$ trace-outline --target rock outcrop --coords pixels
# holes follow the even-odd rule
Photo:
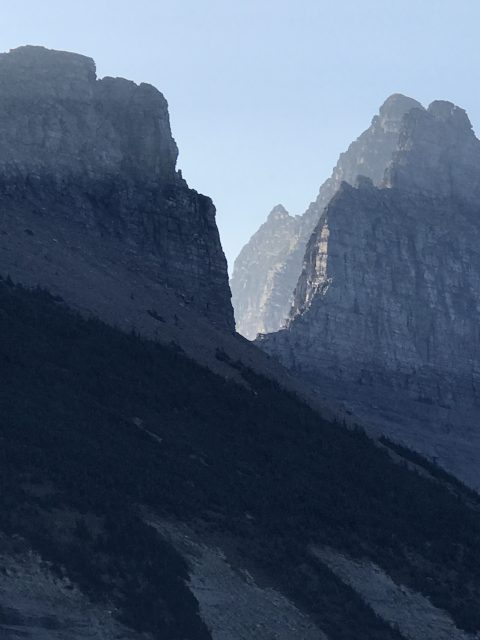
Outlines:
[[[215,209],[210,199],[190,189],[176,168],[177,147],[170,130],[167,102],[158,90],[147,84],[137,84],[120,78],[97,79],[93,60],[83,56],[28,46],[0,55],[0,196],[1,230],[6,247],[0,251],[0,271],[28,284],[40,284],[66,295],[74,288],[75,261],[94,245],[96,250],[84,260],[89,263],[88,287],[94,290],[107,273],[115,274],[123,281],[111,286],[122,287],[134,297],[137,289],[162,287],[182,296],[185,304],[220,328],[233,332],[234,322],[227,276],[227,268],[215,221]],[[125,312],[120,304],[111,311],[120,321]],[[12,258],[7,249],[19,242],[23,246]],[[66,273],[59,275],[68,260],[72,263]],[[161,306],[152,294],[151,307]],[[98,304],[91,302],[92,312],[99,312]],[[63,257],[54,245],[61,242]]]
[[[244,247],[235,262],[231,285],[233,300],[237,322],[237,330],[248,339],[254,339],[258,333],[266,333],[278,329],[285,319],[285,301],[293,291],[298,277],[294,270],[286,271],[286,264],[297,243],[298,218],[291,216],[282,205],[277,205],[270,213],[266,221]]]
[[[276,354],[284,363],[313,382],[321,392],[340,401],[359,418],[433,458],[477,488],[480,484],[477,460],[480,452],[480,243],[480,145],[464,111],[447,102],[434,102],[427,110],[413,109],[404,118],[398,144],[381,189],[363,177],[354,188],[345,182],[325,210],[309,242],[287,329],[266,337],[259,343],[270,353]]]
[[[288,316],[293,300],[293,292],[301,272],[307,243],[324,209],[344,181],[353,185],[359,175],[367,176],[378,186],[383,180],[385,171],[397,146],[403,116],[412,109],[424,109],[417,101],[399,94],[394,94],[387,99],[373,119],[369,128],[341,154],[331,176],[321,187],[316,199],[302,216],[287,217],[284,211],[277,216],[277,207],[243,249],[236,260],[231,283],[233,302],[238,331],[249,339],[254,339],[258,333],[269,333],[282,328]]]

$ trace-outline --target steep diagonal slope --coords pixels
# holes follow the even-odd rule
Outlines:
[[[95,320],[86,321],[42,292],[29,292],[0,280],[0,534],[2,566],[9,570],[0,574],[0,637],[15,638],[83,640],[87,637],[158,638],[165,640],[258,640],[325,640],[423,640],[420,629],[427,627],[439,639],[444,628],[455,631],[451,638],[478,640],[480,616],[479,498],[445,473],[396,447],[395,457],[410,466],[396,464],[388,448],[377,446],[363,434],[328,422],[275,383],[237,364],[249,387],[220,378],[174,349],[124,333]],[[362,569],[379,572],[392,591],[408,594],[408,598],[389,598],[379,610],[374,587],[368,590],[357,573]],[[414,637],[391,627],[391,622],[411,615],[413,603],[419,631]]]
[[[215,221],[215,209],[210,199],[190,189],[176,170],[177,148],[171,134],[166,99],[154,87],[117,78],[96,79],[94,61],[83,56],[35,47],[24,47],[0,55],[0,218],[3,247],[0,253],[0,270],[23,282],[43,285],[100,314],[103,302],[110,306],[109,311],[123,325],[129,312],[121,298],[125,293],[134,300],[137,290],[152,289],[150,306],[161,315],[162,290],[173,290],[189,305],[215,325],[231,332],[234,326],[226,264]]]
[[[397,146],[401,122],[405,113],[414,108],[423,109],[417,101],[395,93],[387,99],[373,119],[370,127],[342,153],[331,176],[320,188],[318,196],[303,216],[291,217],[283,209],[278,216],[278,208],[274,209],[267,220],[242,250],[235,263],[231,286],[238,332],[252,340],[259,333],[268,333],[279,330],[287,319],[293,299],[293,293],[301,272],[307,242],[324,209],[344,181],[353,185],[360,174],[370,177],[377,186],[383,179],[385,170]]]
[[[415,109],[406,114],[397,152],[386,174],[386,188],[377,188],[365,179],[355,189],[345,183],[325,211],[309,243],[288,329],[264,338],[260,345],[329,394],[346,401],[354,413],[439,461],[476,487],[480,486],[478,459],[480,452],[480,222],[480,146],[464,111],[447,102],[434,102],[427,111]]]

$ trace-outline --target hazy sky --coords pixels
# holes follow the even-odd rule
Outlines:
[[[480,127],[480,0],[111,0],[1,0],[0,49],[5,50],[28,43],[84,53],[96,59],[99,75],[118,75],[155,84],[169,101],[173,132],[180,149],[179,165],[190,185],[214,198],[224,248],[230,263],[275,204],[282,202],[291,213],[303,213],[334,165],[339,153],[366,127],[384,99],[393,92],[406,93],[426,104],[436,98],[450,99],[468,110],[474,126]]]

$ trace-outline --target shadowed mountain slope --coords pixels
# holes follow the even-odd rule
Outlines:
[[[79,606],[109,639],[122,624],[132,635],[144,632],[163,638],[214,638],[259,637],[249,626],[254,615],[264,638],[273,638],[281,614],[289,637],[372,640],[416,638],[437,614],[439,639],[445,627],[464,640],[480,629],[480,620],[475,603],[480,596],[480,566],[476,550],[480,527],[479,499],[448,475],[402,449],[380,448],[361,433],[328,423],[289,392],[238,364],[246,386],[224,380],[173,349],[120,332],[97,321],[81,319],[43,292],[28,292],[3,281],[0,285],[0,376],[1,499],[0,520],[3,560],[13,570],[0,578],[0,628],[5,638],[17,638],[16,630],[37,639],[31,628],[70,630],[69,639],[84,638],[72,620],[65,620],[65,590],[73,583],[71,615],[78,619]],[[405,603],[394,594],[379,612],[369,594],[355,586],[360,565],[367,570],[371,562],[411,595]],[[419,634],[403,636],[389,621],[408,615],[414,601]],[[39,598],[33,618],[31,601],[22,596],[21,583],[33,590],[48,589],[50,604]],[[234,592],[241,600],[238,608],[222,606]],[[276,616],[274,603],[284,603]]]
[[[189,188],[176,168],[178,151],[170,130],[167,102],[156,88],[119,78],[96,79],[94,60],[76,54],[48,50],[41,47],[22,47],[0,56],[0,206],[2,242],[0,257],[0,271],[29,284],[41,284],[98,314],[117,318],[121,325],[136,324],[125,299],[150,298],[150,309],[162,307],[162,297],[176,297],[178,302],[193,307],[196,313],[222,329],[234,331],[226,264],[215,221],[215,209],[210,199]]]

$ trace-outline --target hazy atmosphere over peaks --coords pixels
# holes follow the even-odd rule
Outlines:
[[[0,640],[480,640],[480,142],[469,119],[478,122],[477,2],[402,2],[240,2],[47,2],[4,8],[0,30]],[[242,245],[230,278],[224,248],[231,263]]]
[[[332,169],[340,152],[368,125],[372,116],[388,95],[399,91],[426,104],[441,97],[465,107],[477,131],[480,120],[478,89],[480,77],[477,51],[480,4],[474,0],[388,3],[378,0],[328,2],[320,0],[245,0],[239,4],[221,0],[137,1],[133,12],[130,0],[71,2],[27,0],[21,3],[3,3],[0,27],[0,51],[30,43],[87,54],[96,60],[99,75],[123,76],[157,85],[169,101],[173,132],[181,152],[178,165],[191,186],[212,197],[217,207],[217,221],[231,270],[236,255],[278,201],[292,214],[302,213]]]

